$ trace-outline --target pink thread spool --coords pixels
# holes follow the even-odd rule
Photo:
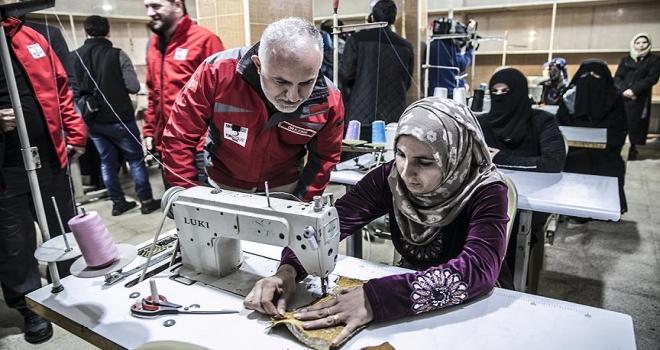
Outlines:
[[[345,140],[348,140],[355,141],[360,139],[360,132],[361,124],[360,122],[355,120],[351,120],[350,122],[349,120],[348,128],[345,136]]]
[[[68,223],[79,246],[86,264],[90,267],[97,268],[106,266],[113,262],[116,258],[119,252],[112,238],[97,212],[93,211],[81,214],[70,219]]]

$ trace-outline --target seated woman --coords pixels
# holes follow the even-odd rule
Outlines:
[[[570,148],[568,153],[564,171],[568,172],[618,177],[620,202],[622,214],[627,211],[627,203],[624,191],[625,174],[626,170],[621,152],[627,136],[627,120],[622,97],[617,91],[610,71],[605,62],[597,59],[589,59],[582,62],[560,104],[557,116],[560,125],[607,129],[607,141],[605,149],[583,148]],[[571,222],[580,223],[584,221],[572,217]]]
[[[490,79],[491,108],[490,112],[478,118],[487,144],[493,156],[493,163],[499,168],[527,171],[556,173],[562,171],[566,156],[565,143],[555,118],[552,114],[539,109],[533,109],[528,94],[527,80],[521,72],[513,68],[505,68],[496,72]]]
[[[557,173],[562,171],[566,157],[566,146],[555,116],[545,111],[532,108],[532,103],[528,96],[528,85],[526,77],[517,69],[507,67],[497,71],[490,79],[491,110],[478,118],[484,137],[493,157],[493,162],[498,168],[537,172]],[[538,272],[543,262],[546,223],[550,214],[538,212],[532,214],[530,262],[527,292],[537,294]],[[516,240],[515,236],[510,239],[508,247],[507,262],[510,271],[514,271]],[[517,221],[513,227],[518,227]]]
[[[304,328],[313,329],[334,326],[336,321],[347,325],[333,343],[338,344],[355,330],[370,322],[382,322],[456,305],[490,292],[497,282],[511,286],[511,278],[506,269],[498,280],[506,247],[507,199],[507,187],[492,163],[476,119],[466,107],[447,99],[429,97],[409,105],[399,121],[395,141],[395,159],[370,172],[336,203],[340,220],[341,238],[358,233],[363,226],[388,212],[391,218],[390,230],[394,247],[402,256],[401,266],[417,271],[381,278],[375,278],[333,300],[299,312],[295,318],[306,321]],[[274,276],[260,280],[244,300],[245,307],[271,315],[282,314],[295,289],[295,282],[305,277],[306,273],[291,250],[285,249],[280,267]],[[427,280],[428,284],[420,284],[420,279]]]

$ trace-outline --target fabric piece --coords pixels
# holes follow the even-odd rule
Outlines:
[[[340,343],[336,346],[332,346],[332,342],[343,330],[345,326],[343,323],[337,326],[311,330],[305,330],[302,326],[305,321],[296,320],[293,316],[299,309],[287,311],[283,317],[279,318],[274,317],[272,321],[272,327],[281,325],[285,325],[297,339],[306,345],[314,349],[320,350],[331,349],[338,349],[349,339],[368,326],[366,325],[358,328]],[[341,291],[360,287],[364,283],[360,280],[354,279],[341,276],[337,281],[332,291],[326,296],[308,305],[301,307],[300,309],[326,302],[335,298],[340,295]]]
[[[401,179],[396,166],[392,167],[388,182],[393,195],[395,218],[407,242],[416,245],[425,245],[434,239],[442,227],[452,222],[462,210],[476,189],[484,185],[502,180],[501,176],[496,172],[477,120],[468,108],[452,100],[434,97],[430,97],[411,104],[406,110],[399,121],[395,141],[402,135],[410,135],[429,146],[439,167],[443,173],[443,180],[438,188],[426,194],[416,195],[411,193]]]

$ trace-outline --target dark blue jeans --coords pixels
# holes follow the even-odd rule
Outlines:
[[[96,123],[89,125],[89,135],[93,141],[99,153],[101,160],[101,167],[103,180],[111,200],[123,200],[125,197],[120,184],[118,176],[119,166],[118,155],[120,152],[125,161],[129,162],[131,176],[135,184],[135,190],[140,200],[147,200],[152,198],[152,190],[150,184],[147,170],[143,160],[144,155],[140,141],[140,134],[135,121],[125,122],[126,127],[120,123]]]

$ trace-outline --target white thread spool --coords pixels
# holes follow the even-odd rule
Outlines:
[[[435,89],[434,87],[434,92],[433,96],[436,97],[447,98],[448,93],[448,89],[443,87],[436,87]]]
[[[453,100],[458,103],[464,105],[466,105],[466,93],[465,88],[459,87],[460,88],[455,88],[453,91]]]

